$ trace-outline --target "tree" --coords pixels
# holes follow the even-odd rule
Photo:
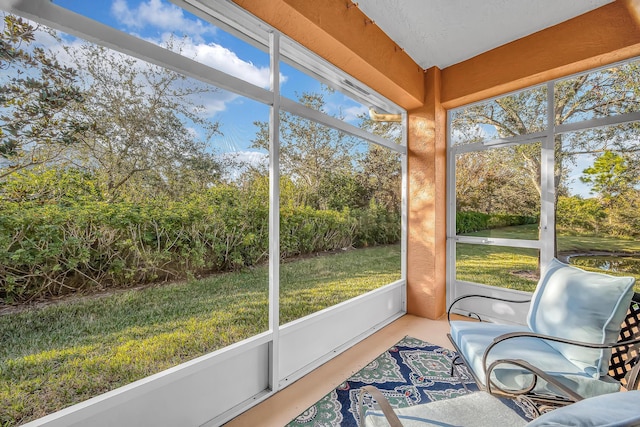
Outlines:
[[[474,211],[489,214],[509,214],[534,216],[538,214],[540,209],[540,199],[536,190],[539,188],[526,172],[529,162],[539,162],[539,144],[536,144],[538,153],[532,152],[531,157],[520,155],[517,151],[520,147],[504,147],[499,149],[498,154],[486,150],[478,152],[471,152],[459,154],[456,159],[456,202],[458,211]]]
[[[607,217],[610,234],[627,235],[638,235],[638,225],[640,225],[640,218],[637,213],[640,206],[640,192],[637,188],[638,178],[637,171],[629,166],[628,155],[621,155],[611,151],[606,151],[594,161],[593,166],[584,169],[580,181],[592,185],[591,192],[597,194],[599,202]]]
[[[354,142],[352,138],[334,129],[289,113],[282,113],[280,117],[280,163],[283,174],[291,177],[301,192],[301,203],[309,204],[313,206],[326,208],[327,204],[320,196],[320,189],[324,177],[330,174],[345,174],[351,171],[353,167],[353,156],[351,152]],[[308,107],[316,110],[323,111],[326,103],[323,93],[303,93],[299,98],[299,102]],[[269,149],[268,122],[254,122],[259,129],[252,143],[252,148]]]
[[[219,132],[219,123],[206,118],[202,99],[218,89],[189,80],[186,76],[86,42],[79,49],[69,45],[65,48],[79,69],[84,71],[82,77],[87,95],[86,100],[76,111],[76,115],[93,124],[91,133],[83,135],[82,144],[69,156],[69,160],[77,166],[90,170],[102,177],[106,192],[111,200],[127,197],[137,198],[166,193],[170,198],[178,198],[197,188],[205,188],[219,179],[221,166],[207,146],[209,139]]]
[[[640,89],[640,62],[626,64],[564,80],[555,84],[555,109],[552,113],[555,125],[638,111],[638,96]],[[477,142],[481,137],[483,129],[490,128],[496,131],[497,137],[509,137],[534,133],[547,127],[546,118],[547,93],[545,86],[531,89],[490,102],[480,104],[464,109],[453,118],[452,128],[462,143]],[[554,178],[556,190],[556,198],[567,195],[571,183],[568,176],[569,166],[577,164],[577,158],[582,155],[602,153],[608,150],[627,153],[631,164],[639,162],[640,146],[633,142],[637,139],[638,123],[597,128],[555,136],[555,165]],[[512,151],[510,156],[504,157],[505,151],[488,150],[489,155],[501,156],[503,164],[509,162],[520,164],[535,187],[539,199],[541,192],[540,184],[541,168],[539,149],[532,144],[521,144]],[[474,186],[481,184],[477,181],[468,184]],[[630,138],[630,133],[637,136]]]
[[[68,147],[77,144],[89,126],[87,123],[69,114],[70,110],[80,107],[85,99],[83,92],[78,85],[78,75],[77,70],[60,63],[52,52],[38,46],[33,46],[37,36],[48,35],[57,39],[55,31],[42,27],[35,27],[22,18],[8,14],[4,16],[2,32],[0,34],[0,67],[3,71],[0,82],[0,179],[20,170],[54,161],[61,156]]]
[[[555,124],[560,124],[625,113],[638,110],[638,96],[640,89],[640,63],[634,62],[621,66],[586,74],[559,82],[555,87],[555,110],[553,114]],[[452,128],[462,136],[463,143],[478,141],[478,129],[485,125],[495,129],[498,136],[502,138],[530,134],[546,128],[546,106],[547,98],[546,87],[538,87],[486,103],[479,104],[468,108],[457,114],[452,123]],[[563,194],[567,187],[567,166],[575,160],[575,156],[582,154],[592,154],[615,148],[628,152],[640,153],[640,147],[631,147],[625,134],[629,131],[618,127],[607,127],[569,134],[556,136],[555,147],[556,168],[555,172],[556,196]],[[530,145],[521,145],[514,153],[514,161],[517,156],[526,161],[522,164],[540,195],[540,172],[541,168],[539,157],[532,154],[540,148],[531,149]]]
[[[352,209],[367,208],[369,199],[367,190],[361,183],[354,172],[345,172],[336,174],[327,174],[321,179],[318,196],[323,202],[325,208],[340,211],[346,207]]]
[[[378,204],[390,212],[400,212],[402,196],[401,191],[402,172],[399,154],[379,145],[370,143],[366,152],[358,161],[358,179],[366,191],[368,199],[373,199]],[[367,117],[363,117],[360,127],[397,144],[401,143],[402,132],[400,123],[386,122],[375,122]]]
[[[583,174],[579,179],[584,183],[592,184],[592,193],[596,193],[604,200],[608,201],[620,195],[633,188],[635,177],[629,170],[627,161],[623,156],[607,150],[595,160],[593,166],[587,168],[583,170]]]

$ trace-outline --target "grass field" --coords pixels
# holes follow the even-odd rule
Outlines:
[[[71,300],[36,309],[0,316],[0,426],[13,426],[42,416],[262,332],[268,330],[268,270],[266,266],[249,270],[213,276],[209,278],[121,292],[105,296]],[[281,268],[281,324],[285,323],[400,279],[400,246],[384,246],[296,260],[284,263]]]
[[[217,275],[204,279],[118,292],[96,297],[74,299],[0,316],[0,426],[13,426],[42,416],[262,332],[268,330],[268,268],[264,266],[238,272]],[[396,245],[355,250],[287,261],[281,265],[280,324],[286,323],[400,279],[400,248]],[[457,256],[458,279],[530,291],[535,288],[538,259],[537,250],[466,244],[459,244]],[[640,253],[640,242],[613,238],[570,235],[559,235],[559,251],[603,250]],[[484,237],[537,238],[537,226],[520,226],[473,234]]]

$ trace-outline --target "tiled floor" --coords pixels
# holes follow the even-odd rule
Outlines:
[[[446,336],[449,329],[446,317],[438,320],[430,320],[410,315],[406,315],[356,345],[286,388],[277,393],[272,397],[242,414],[226,424],[226,427],[257,426],[274,427],[282,427],[299,414],[382,353],[407,335],[441,346],[452,348]]]

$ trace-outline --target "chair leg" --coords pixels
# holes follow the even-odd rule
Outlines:
[[[458,354],[452,359],[451,366],[450,376],[454,377],[454,373],[457,378],[461,380],[458,369],[455,369],[459,366],[465,366],[465,362],[463,358]]]
[[[451,367],[450,376],[454,376],[455,367],[461,363],[463,362],[456,362],[460,360],[460,356],[458,355],[456,355],[452,361],[451,363]]]
[[[459,381],[462,385],[466,392],[469,393],[471,392],[468,388],[463,378],[459,375],[459,371],[458,367],[462,365],[463,366],[465,365],[464,360],[459,356],[461,355],[456,355],[452,361],[451,364],[451,371],[450,375],[451,377],[455,376]]]
[[[626,386],[627,390],[635,390],[640,389],[640,355],[637,355],[634,361],[633,359],[630,364],[632,368],[627,375],[626,382],[627,380]]]

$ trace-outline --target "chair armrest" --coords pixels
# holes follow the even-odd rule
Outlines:
[[[553,377],[526,361],[521,359],[500,359],[493,362],[490,366],[485,369],[485,379],[487,392],[490,394],[495,394],[492,388],[494,387],[504,394],[516,396],[521,395],[525,395],[534,389],[537,383],[537,379],[540,378],[555,386],[566,394],[572,402],[576,402],[584,399],[584,398]],[[519,390],[510,390],[506,391],[492,381],[491,374],[496,367],[501,364],[506,364],[519,366],[529,371],[535,375],[533,380],[530,385]]]
[[[388,401],[376,387],[371,385],[366,385],[361,388],[358,395],[358,408],[360,415],[360,421],[364,426],[365,420],[365,414],[363,402],[363,396],[365,392],[369,393],[376,401],[380,407],[387,421],[391,427],[402,427],[402,424]]]
[[[491,392],[491,387],[494,386],[504,392],[500,387],[492,382],[490,376],[493,370],[500,364],[511,364],[525,368],[539,377],[561,389],[575,401],[582,400],[583,398],[556,380],[526,361],[519,359],[501,359],[494,361],[491,365],[487,366],[487,361],[490,351],[498,344],[505,341],[518,338],[534,338],[587,348],[598,349],[611,349],[619,347],[626,347],[640,344],[640,337],[628,340],[604,344],[592,343],[572,340],[531,332],[515,332],[501,335],[495,338],[492,343],[488,346],[483,355],[482,365],[485,372],[485,380],[488,392]],[[637,363],[632,372],[630,380],[632,386],[638,386],[640,371],[640,363]],[[523,394],[532,390],[537,379],[527,388],[517,392],[509,391],[513,394]],[[628,364],[634,361],[628,360]]]
[[[486,295],[472,294],[468,294],[457,298],[452,302],[447,311],[447,320],[450,325],[450,315],[453,308],[455,304],[462,300],[469,298],[482,298],[500,301],[512,303],[526,303],[531,301],[531,299],[525,300],[514,300],[496,297]],[[476,316],[481,322],[482,320],[479,315],[475,313],[469,313]]]
[[[483,362],[484,362],[489,351],[499,343],[510,339],[526,337],[535,338],[583,347],[595,349],[611,349],[619,347],[634,345],[640,343],[640,337],[629,340],[603,344],[585,342],[566,339],[558,337],[552,336],[531,332],[522,331],[520,332],[507,333],[494,338],[493,342],[486,348],[483,358]]]

